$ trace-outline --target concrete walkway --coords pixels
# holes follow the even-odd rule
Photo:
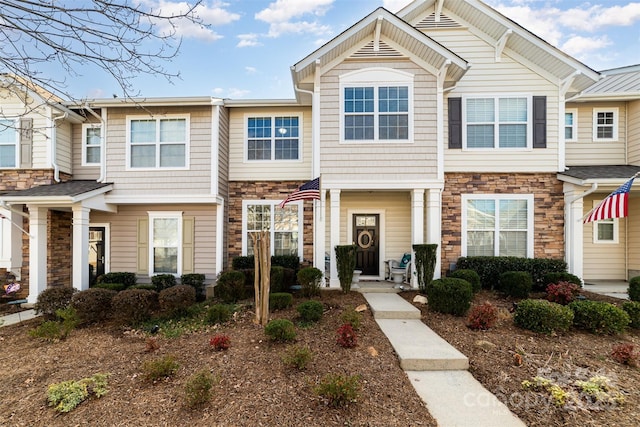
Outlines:
[[[416,391],[425,403],[430,413],[442,427],[523,427],[526,425],[491,393],[482,386],[467,370],[469,366],[468,358],[435,333],[420,320],[420,311],[397,294],[391,293],[371,293],[363,292],[376,321],[389,340],[397,354],[402,368],[406,373]]]
[[[628,294],[628,283],[623,281],[598,281],[586,280],[583,286],[583,290],[622,299],[629,299]]]
[[[37,317],[34,309],[29,309],[21,312],[13,313],[0,317],[0,327],[7,326],[19,323],[22,321],[29,320]]]

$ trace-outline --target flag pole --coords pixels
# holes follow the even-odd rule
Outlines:
[[[614,193],[619,187],[617,189],[610,193],[604,198],[603,198],[601,202],[593,208],[591,209],[585,214],[583,216],[579,221],[584,223],[584,221],[588,216],[592,214],[593,211],[599,207],[601,203]],[[631,177],[625,180],[623,184],[622,185],[636,178],[640,175],[640,171],[638,171]]]

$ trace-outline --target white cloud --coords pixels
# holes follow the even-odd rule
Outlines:
[[[565,26],[574,30],[589,31],[595,31],[607,26],[629,26],[640,21],[640,3],[630,3],[621,7],[616,5],[610,7],[606,7],[599,5],[595,5],[588,8],[575,8],[562,12],[561,23]]]
[[[388,10],[394,13],[398,12],[410,3],[411,3],[411,0],[383,0],[383,7]]]
[[[327,25],[321,25],[317,22],[298,21],[300,22],[283,22],[271,24],[268,35],[270,37],[278,37],[284,34],[299,34],[310,33],[318,36],[332,33],[331,32],[331,27]]]
[[[582,56],[585,54],[593,52],[613,44],[611,40],[605,35],[603,36],[593,37],[573,36],[568,39],[561,47],[562,50],[574,56]]]
[[[253,74],[257,73],[257,68],[250,66],[245,66],[245,70],[247,74]]]
[[[240,48],[245,47],[251,47],[262,46],[262,43],[258,41],[258,35],[256,34],[241,34],[236,37],[240,40],[236,46]]]
[[[278,0],[270,4],[268,8],[262,10],[255,14],[255,19],[265,22],[269,24],[268,37],[278,37],[284,34],[300,34],[307,33],[318,35],[329,34],[331,31],[331,27],[327,25],[322,25],[316,20],[296,20],[305,16],[310,15],[315,18],[323,16],[331,6],[335,0]]]
[[[219,98],[226,98],[237,99],[246,97],[252,91],[245,89],[233,88],[229,88],[225,89],[223,88],[217,87],[212,89],[212,95]]]

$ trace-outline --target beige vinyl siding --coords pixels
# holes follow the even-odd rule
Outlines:
[[[489,96],[496,96],[516,94],[531,96],[547,96],[547,149],[514,150],[502,149],[472,150],[448,149],[447,101],[444,102],[445,116],[444,135],[445,157],[445,172],[467,172],[471,170],[481,172],[553,172],[558,170],[558,87],[533,70],[509,57],[507,51],[503,52],[500,63],[495,61],[495,47],[489,44],[466,29],[442,29],[435,31],[426,31],[428,35],[472,64],[470,68],[452,91],[446,93],[445,97],[461,97],[467,95],[485,94]]]
[[[625,257],[627,220],[624,218],[618,219],[618,243],[594,243],[593,236],[595,225],[592,223],[583,224],[583,240],[584,244],[583,265],[583,278],[587,280],[626,280],[626,261]],[[584,214],[590,211],[594,204],[599,202],[608,195],[604,193],[594,196],[590,196],[584,199]]]
[[[640,197],[638,197],[632,192],[629,199],[629,212],[631,213],[627,220],[628,232],[628,270],[632,270],[637,272],[640,271],[640,213],[640,201]],[[634,276],[630,276],[629,279]]]
[[[228,196],[229,190],[229,175],[228,171],[229,159],[229,110],[224,107],[220,107],[219,139],[218,156],[218,194],[223,197]]]
[[[229,119],[229,180],[235,181],[286,180],[302,180],[310,178],[312,161],[312,124],[311,109],[307,107],[273,107],[271,108],[234,108],[230,110]],[[302,129],[300,129],[300,160],[272,161],[246,161],[246,121],[247,117],[293,116],[294,115],[300,116],[302,121]]]
[[[70,123],[60,120],[54,130],[56,133],[56,162],[61,172],[72,174],[72,128]]]
[[[627,112],[628,119],[628,131],[627,135],[628,139],[628,164],[640,165],[640,100],[638,100],[627,103],[628,113]]]
[[[626,144],[626,104],[621,102],[600,102],[596,103],[573,103],[567,104],[567,108],[577,109],[578,120],[577,123],[577,142],[566,142],[566,164],[570,166],[607,165],[615,165],[626,164],[625,148]],[[608,108],[614,108],[618,110],[618,137],[617,141],[593,141],[593,119],[594,109],[606,109]]]
[[[82,151],[83,137],[82,133],[83,129],[83,124],[74,124],[72,128],[72,138],[73,144],[72,155],[73,175],[74,179],[81,180],[95,180],[99,178],[100,174],[100,170],[99,166],[82,166]],[[96,119],[90,116],[86,123],[99,123]]]
[[[111,196],[115,197],[119,196],[189,194],[197,195],[202,194],[211,194],[211,172],[212,168],[211,159],[211,123],[212,115],[210,106],[204,107],[191,107],[147,108],[148,112],[160,118],[164,115],[188,115],[190,123],[189,168],[184,170],[138,170],[126,168],[126,152],[128,148],[126,138],[127,116],[134,116],[141,119],[146,119],[152,117],[147,113],[134,108],[109,109],[108,119],[106,155],[107,165],[106,180],[115,184]]]
[[[208,280],[215,278],[216,250],[216,205],[185,205],[181,206],[169,205],[120,205],[117,214],[111,214],[92,210],[90,219],[91,223],[110,223],[110,271],[116,271],[137,272],[137,263],[138,237],[137,232],[139,219],[148,219],[148,211],[179,211],[183,213],[183,218],[194,217],[195,225],[195,238],[193,247],[194,253],[194,272],[205,274]],[[140,283],[148,281],[148,279],[139,279]]]
[[[409,60],[374,61],[350,60],[341,63],[321,76],[320,110],[321,132],[320,140],[321,147],[320,164],[323,183],[332,183],[355,182],[362,183],[382,181],[389,184],[396,182],[412,182],[437,179],[436,108],[436,81],[434,76]],[[389,142],[377,141],[369,143],[351,142],[341,143],[340,114],[340,76],[355,70],[363,70],[374,67],[379,67],[397,70],[414,75],[413,86],[413,133],[406,142]],[[375,82],[384,85],[385,82]]]

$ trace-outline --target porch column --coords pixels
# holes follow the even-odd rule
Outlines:
[[[411,238],[412,244],[422,244],[424,241],[424,189],[414,189],[411,194],[412,207],[411,208],[411,230],[412,235]],[[415,271],[415,262],[413,262],[411,266],[411,278],[410,282],[412,287],[417,287]],[[412,249],[412,259],[415,260],[415,254]]]
[[[581,196],[584,192],[573,189],[568,189],[568,184],[564,183],[565,214],[565,259],[569,272],[583,279],[583,228],[582,219],[584,207],[584,200]]]
[[[29,246],[29,294],[27,298],[29,304],[36,304],[38,295],[47,288],[47,273],[48,269],[47,246],[47,219],[48,209],[32,205],[27,205],[29,212],[29,231],[30,235]]]
[[[314,266],[322,271],[326,276],[325,265],[326,240],[325,235],[325,220],[326,192],[321,190],[320,195],[320,201],[314,201],[314,259]],[[323,276],[323,281],[328,281],[329,278]]]
[[[330,287],[340,287],[337,271],[337,267],[335,251],[335,246],[340,245],[340,189],[332,189],[330,192],[330,246],[329,250],[330,254]]]
[[[427,193],[427,229],[426,236],[428,244],[438,244],[436,263],[434,271],[434,279],[440,278],[442,269],[441,264],[442,242],[441,239],[442,210],[441,195],[442,189],[438,188],[430,188]]]
[[[73,256],[72,284],[75,289],[84,290],[89,288],[89,219],[90,209],[80,205],[74,205],[72,209],[73,215],[73,235],[72,258]]]

